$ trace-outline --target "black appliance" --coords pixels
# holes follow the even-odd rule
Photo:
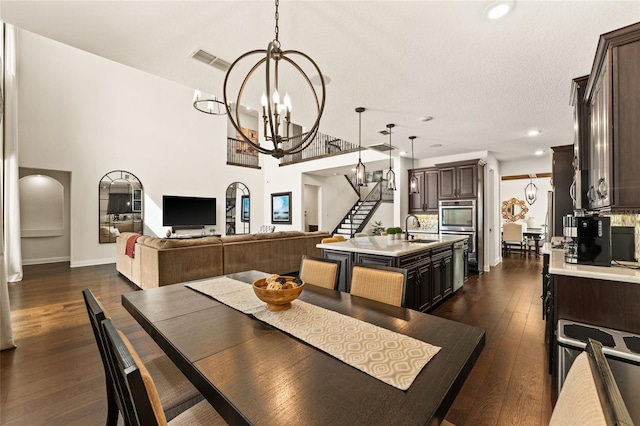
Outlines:
[[[613,226],[611,229],[611,236],[612,258],[613,260],[622,261],[628,261],[632,262],[636,260],[635,255],[635,231],[634,227],[623,227]]]
[[[582,217],[576,217],[576,227],[577,263],[582,264],[602,266],[611,266],[611,229],[609,217],[593,216],[586,216]]]

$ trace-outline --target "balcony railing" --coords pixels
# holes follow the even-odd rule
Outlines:
[[[292,164],[315,159],[357,151],[358,146],[350,142],[321,133],[317,133],[317,135],[308,147],[299,153],[284,156],[279,163],[282,165]],[[227,138],[227,164],[248,167],[259,168],[259,154],[257,150],[247,143],[233,138]],[[299,138],[286,142],[285,148],[295,145],[299,140]]]
[[[350,152],[357,151],[358,146],[350,142],[318,132],[316,136],[309,146],[301,152],[296,154],[287,155],[282,158],[280,163],[281,165],[292,164],[301,162]],[[293,139],[288,142],[286,146],[293,146],[300,139]]]
[[[255,168],[260,168],[258,151],[249,144],[243,141],[238,140],[234,138],[227,138],[227,164],[232,165]]]

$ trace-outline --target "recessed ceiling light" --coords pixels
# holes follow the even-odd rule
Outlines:
[[[486,13],[488,18],[492,20],[500,19],[508,14],[512,10],[513,6],[513,1],[498,1],[491,4],[487,9]]]
[[[420,121],[425,122],[426,122],[430,121],[434,119],[434,117],[430,116],[424,116],[420,118]]]
[[[531,137],[539,135],[542,132],[539,130],[535,129],[527,132],[527,135]]]
[[[536,152],[535,150],[535,155],[539,156],[544,154],[544,150],[537,150]]]
[[[431,147],[429,148],[437,148],[442,146],[442,144],[434,144],[429,146]]]
[[[400,155],[403,156],[407,155],[407,152],[405,151],[400,151]]]
[[[319,75],[315,75],[311,77],[310,76],[310,80],[313,85],[317,86],[321,86],[322,83],[320,78]],[[331,83],[332,79],[328,75],[324,74],[322,74],[322,76],[324,80],[325,85],[327,85]]]
[[[352,168],[351,171],[356,171],[356,168]]]

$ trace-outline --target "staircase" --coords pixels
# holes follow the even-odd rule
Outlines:
[[[352,237],[357,233],[362,232],[381,202],[393,202],[393,191],[386,190],[386,180],[380,180],[374,187],[365,198],[364,200],[358,200],[345,216],[337,227],[334,229],[333,234],[340,234],[346,236]]]
[[[362,232],[372,214],[378,207],[381,202],[378,198],[378,200],[368,201],[364,201],[358,200],[336,228],[333,232],[333,234],[340,234],[346,236],[353,237],[355,233]]]

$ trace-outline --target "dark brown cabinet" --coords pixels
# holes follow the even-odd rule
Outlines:
[[[472,198],[476,198],[478,194],[478,162],[472,163],[454,163],[446,165],[438,165],[438,192],[440,200]]]
[[[574,183],[571,191],[574,207],[574,209],[585,209],[589,208],[589,202],[587,196],[587,190],[590,185],[589,181],[590,135],[590,108],[584,101],[584,96],[589,76],[584,76],[572,80],[571,91],[571,104],[574,109],[573,113],[574,119],[574,156],[573,160],[574,174]]]
[[[640,211],[640,181],[637,177],[637,165],[640,159],[640,100],[640,23],[601,35],[592,69],[588,80],[584,99],[590,110],[589,143],[589,185],[587,192],[590,208],[606,212],[623,212]]]
[[[574,205],[571,197],[574,174],[574,169],[573,165],[574,149],[573,145],[566,145],[564,146],[552,147],[552,175],[554,196],[553,215],[553,236],[563,236],[563,216],[573,213]]]
[[[434,168],[430,168],[428,169],[421,169],[409,170],[409,174],[408,178],[410,179],[412,175],[418,179],[419,185],[419,194],[409,194],[409,213],[416,214],[437,214],[438,210],[438,171]]]

